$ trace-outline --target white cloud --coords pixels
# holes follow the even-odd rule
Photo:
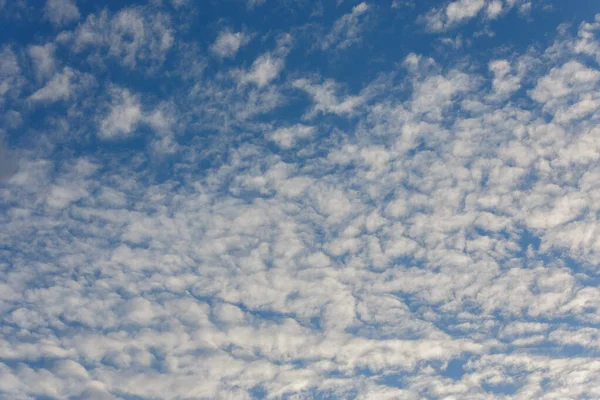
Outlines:
[[[104,10],[98,15],[91,15],[73,32],[73,48],[75,52],[81,52],[89,48],[108,53],[111,57],[115,57],[124,65],[132,69],[136,68],[139,63],[143,63],[150,72],[159,67],[164,61],[175,40],[169,17],[161,13],[154,13],[150,10],[146,10],[142,8],[126,8],[113,15]]]
[[[445,55],[438,60],[413,54],[365,85],[298,66],[282,84],[273,84],[283,74],[276,63],[299,58],[310,44],[288,58],[292,41],[284,36],[275,49],[260,49],[254,64],[191,76],[176,70],[140,77],[150,62],[157,69],[165,53],[149,51],[148,36],[133,32],[157,21],[143,8],[127,10],[131,31],[116,24],[119,44],[113,54],[107,36],[81,37],[83,66],[57,45],[54,68],[40,66],[41,81],[22,83],[29,47],[3,48],[0,60],[3,95],[0,123],[15,159],[7,174],[0,170],[0,313],[0,398],[237,398],[266,397],[543,399],[597,397],[600,367],[592,360],[599,348],[600,298],[596,272],[600,259],[600,147],[598,69],[589,52],[576,50],[577,38],[563,32],[550,49],[497,59]],[[95,96],[76,96],[85,67],[109,91]],[[142,126],[153,131],[149,137],[123,144],[113,141],[90,148],[92,131],[101,139],[133,138]],[[30,109],[23,87],[31,92],[30,101],[66,101],[66,106]],[[184,42],[171,48],[175,65],[192,59]],[[112,27],[114,14],[95,16],[98,26]],[[499,11],[488,1],[478,14],[491,18]],[[114,79],[113,70],[102,70],[101,62],[127,72]],[[16,112],[25,120],[20,126],[5,123]],[[597,38],[586,38],[593,49]]]
[[[451,3],[447,5],[445,12],[447,19],[447,24],[453,25],[467,19],[474,17],[483,8],[485,4],[485,0],[459,0]]]
[[[292,83],[295,88],[300,89],[308,93],[313,99],[314,104],[312,110],[305,115],[309,118],[319,113],[331,113],[339,115],[346,115],[350,114],[365,101],[359,96],[347,96],[342,99],[336,94],[337,86],[334,81],[328,80],[321,84],[314,83],[306,79],[298,79]]]
[[[255,59],[249,71],[245,71],[237,72],[240,83],[253,83],[260,88],[265,87],[279,76],[285,65],[284,58],[288,53],[292,43],[292,39],[290,35],[283,35],[278,39],[276,49],[272,52],[266,53]]]
[[[293,126],[279,128],[274,131],[267,136],[270,140],[276,142],[279,147],[286,149],[293,148],[299,140],[306,139],[312,137],[315,131],[315,127],[298,124]]]
[[[576,61],[570,61],[560,67],[555,67],[546,75],[539,79],[536,86],[531,93],[532,98],[539,102],[546,103],[561,97],[573,94],[593,87],[600,78],[600,72],[594,69],[589,68]]]
[[[150,127],[154,133],[150,145],[154,155],[162,155],[175,153],[179,148],[174,136],[179,132],[179,128],[177,119],[178,115],[177,109],[173,102],[165,101],[153,106],[142,104],[142,95],[134,94],[127,89],[114,86],[109,91],[111,100],[107,107],[105,114],[99,119],[97,134],[103,140],[115,140],[124,139],[135,136],[139,126]]]
[[[594,21],[595,22],[583,22],[579,28],[578,35],[578,39],[575,43],[575,47],[574,48],[575,52],[594,56],[597,62],[600,63],[600,46],[595,38],[599,29],[600,31],[600,15],[596,15]]]
[[[272,81],[278,77],[284,66],[284,61],[281,59],[272,57],[270,54],[266,54],[259,57],[254,61],[250,70],[242,76],[241,81],[243,83],[251,82],[255,84],[259,87],[263,87],[267,85]]]
[[[221,58],[231,58],[235,56],[239,49],[247,44],[250,40],[250,36],[242,32],[232,32],[229,30],[223,30],[219,35],[211,47],[211,51],[216,55]]]
[[[512,69],[510,63],[506,60],[495,60],[489,64],[489,69],[494,75],[494,79],[492,83],[493,88],[496,94],[501,97],[506,97],[518,90],[521,87],[520,82],[521,78],[511,73]]]
[[[29,46],[28,53],[33,62],[36,75],[38,80],[46,79],[54,74],[56,67],[56,61],[54,55],[56,49],[56,45],[52,43],[48,43],[42,46]]]
[[[414,88],[411,105],[411,110],[433,120],[437,120],[441,119],[444,112],[455,101],[457,96],[469,92],[475,88],[477,84],[477,80],[460,71],[452,70],[446,76],[438,75],[426,76],[423,80],[419,79],[413,84]]]
[[[13,51],[9,46],[4,46],[0,52],[0,105],[5,101],[6,97],[18,94],[24,82],[24,80],[21,74],[21,69],[17,57]]]
[[[57,186],[56,185],[51,188],[47,201],[47,203],[50,207],[57,208],[64,208],[71,203],[84,197],[89,194],[82,188],[75,185],[71,185]]]
[[[57,27],[63,26],[80,19],[80,13],[74,0],[47,0],[44,9],[44,17]]]
[[[321,50],[326,50],[331,48],[338,49],[344,49],[361,40],[360,35],[362,32],[362,24],[363,15],[367,13],[369,7],[367,3],[361,2],[352,8],[351,12],[340,17],[335,23],[330,32],[321,39],[317,44]]]
[[[502,14],[507,12],[521,2],[513,0],[456,0],[448,3],[444,6],[438,8],[434,8],[421,18],[429,31],[436,32],[441,32],[446,31],[475,18],[482,14],[485,20],[491,20],[496,19]],[[521,3],[521,8],[525,5]]]
[[[565,124],[585,117],[597,111],[600,107],[600,99],[590,94],[584,94],[579,101],[574,104],[564,108],[558,109],[553,120],[556,122]]]
[[[498,17],[502,11],[503,10],[503,6],[502,2],[498,0],[493,0],[495,1],[488,2],[486,10],[486,14],[489,19],[494,19]]]
[[[101,120],[98,132],[99,136],[104,139],[112,139],[126,137],[134,134],[137,127],[143,118],[143,114],[140,102],[139,97],[130,93],[127,89],[114,88],[111,94],[112,100],[108,114]]]
[[[45,86],[33,93],[28,99],[32,101],[50,103],[62,100],[67,100],[72,98],[79,92],[89,87],[93,84],[94,79],[90,76],[74,70],[66,66],[63,70],[55,74],[45,85]]]

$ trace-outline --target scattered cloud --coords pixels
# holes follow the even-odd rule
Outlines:
[[[399,29],[389,8],[359,3],[339,20],[333,4],[317,17],[308,17],[313,7],[286,1],[276,15],[237,10],[252,16],[240,33],[224,29],[216,39],[209,34],[234,16],[217,2],[208,14],[191,3],[153,2],[147,5],[96,10],[71,26],[63,21],[58,36],[54,27],[43,23],[34,35],[12,36],[14,21],[6,19],[7,44],[0,49],[0,235],[0,398],[214,398],[541,399],[598,397],[600,307],[597,266],[600,262],[600,78],[597,27],[600,16],[576,15],[572,27],[562,26],[547,46],[528,37],[507,46],[499,29],[492,49],[474,52],[470,46],[439,47],[439,40],[419,31],[418,5],[401,9],[415,22]],[[523,2],[458,0],[436,9],[440,33],[479,18],[508,24],[527,23],[508,12]],[[372,35],[394,41],[369,44],[374,60],[350,45],[359,40],[366,17],[383,28]],[[320,23],[331,28],[323,43],[312,41]],[[409,27],[417,39],[397,45]],[[468,29],[448,36],[468,40]],[[189,15],[207,17],[200,28]]]
[[[442,32],[456,27],[468,21],[480,16],[485,20],[492,20],[496,19],[513,8],[518,4],[521,10],[532,4],[513,0],[454,0],[441,7],[434,8],[422,17],[422,20],[425,24],[428,30],[434,32]]]

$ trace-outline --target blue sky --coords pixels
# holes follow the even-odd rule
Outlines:
[[[130,2],[72,0],[0,1],[0,399],[600,399],[600,5],[594,1],[459,0],[447,1],[163,0]]]

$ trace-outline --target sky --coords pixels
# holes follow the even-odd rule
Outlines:
[[[90,399],[475,399],[600,399],[600,4],[595,0],[363,0],[139,0],[0,0],[0,399]]]

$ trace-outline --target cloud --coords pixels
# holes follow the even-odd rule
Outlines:
[[[24,80],[21,74],[21,69],[17,57],[12,49],[5,45],[0,52],[0,105],[4,102],[7,97],[18,95],[23,84],[24,84]]]
[[[67,100],[73,97],[78,93],[93,85],[94,79],[90,76],[74,70],[66,66],[63,70],[55,74],[45,85],[45,86],[33,93],[29,98],[30,101],[51,103],[61,100]]]
[[[595,57],[596,62],[600,63],[600,47],[595,39],[596,31],[600,30],[600,18],[597,14],[593,22],[584,22],[580,25],[578,33],[578,39],[575,44],[574,50],[578,53],[590,55]]]
[[[417,80],[414,84],[414,88],[411,106],[411,110],[433,120],[437,120],[441,119],[444,111],[455,101],[457,96],[463,93],[473,90],[476,84],[476,80],[461,71],[452,70],[446,76],[440,75],[431,75],[422,80]]]
[[[80,13],[74,0],[47,0],[44,9],[44,17],[54,25],[60,27],[76,21],[80,19]]]
[[[16,157],[14,153],[8,149],[6,145],[0,142],[0,182],[8,181],[12,176],[16,173],[18,166]]]
[[[82,52],[87,49],[95,49],[99,51],[106,52],[128,68],[133,69],[141,62],[146,64],[146,68],[151,71],[159,67],[164,61],[168,52],[174,44],[174,38],[169,17],[161,13],[155,13],[139,8],[125,8],[113,15],[104,10],[98,15],[89,15],[85,21],[77,27],[73,34],[73,50],[78,53]]]
[[[436,32],[441,32],[446,31],[460,25],[481,15],[484,20],[494,20],[520,3],[518,1],[508,0],[457,0],[447,3],[444,7],[435,8],[430,11],[421,18],[429,31]],[[523,3],[521,7],[526,6]]]
[[[238,32],[234,33],[228,30],[223,30],[219,35],[211,47],[211,51],[220,58],[233,58],[240,48],[246,45],[249,41],[250,37],[242,32]]]
[[[492,83],[495,93],[502,98],[508,96],[516,91],[521,87],[520,82],[521,78],[511,73],[511,64],[506,60],[495,60],[489,64],[489,69],[494,75],[494,79]]]
[[[140,102],[139,97],[132,94],[127,89],[113,88],[111,92],[112,101],[108,113],[100,122],[98,134],[102,139],[111,139],[127,137],[135,133],[137,127],[143,118],[143,114]]]
[[[235,59],[211,64],[213,38],[195,33],[221,24],[218,3],[200,28],[189,8],[177,9],[164,2],[98,13],[54,37],[21,38],[0,51],[0,207],[0,375],[0,397],[13,398],[471,398],[478,399],[595,397],[600,368],[593,360],[599,351],[600,296],[597,267],[600,262],[600,151],[599,70],[595,60],[596,34],[585,22],[574,33],[564,27],[548,47],[528,41],[516,51],[501,45],[483,53],[449,52],[415,43],[415,53],[403,54],[395,48],[373,46],[383,59],[376,64],[339,65],[316,52],[303,20],[312,10],[289,2],[278,16],[294,35],[274,36],[275,26],[247,22],[260,39]],[[472,18],[453,14],[452,28],[475,18],[500,18],[509,5],[486,2]],[[371,9],[358,15],[380,22],[387,19]],[[174,41],[166,48],[159,45],[166,31]],[[364,53],[347,47],[351,62]],[[343,42],[344,32],[331,45],[331,50]]]
[[[299,140],[310,138],[315,133],[315,127],[298,124],[290,127],[285,127],[279,128],[274,131],[268,135],[269,139],[277,143],[279,147],[286,149],[294,147]]]
[[[272,52],[266,53],[255,59],[249,71],[238,72],[240,84],[252,83],[261,88],[265,87],[279,76],[285,65],[284,60],[285,57],[288,53],[292,44],[292,39],[290,35],[284,35],[278,39],[276,49]]]
[[[331,113],[339,115],[344,115],[351,114],[365,100],[359,96],[347,96],[342,99],[336,94],[338,88],[335,82],[328,80],[321,84],[315,83],[304,78],[293,81],[292,85],[296,88],[307,92],[313,99],[314,104],[312,109],[305,116],[309,118],[319,113]]]
[[[553,101],[560,98],[586,89],[595,84],[600,78],[600,73],[596,70],[587,67],[576,61],[570,61],[562,66],[553,68],[547,75],[540,78],[536,86],[531,93],[532,98],[539,102],[545,103]]]
[[[362,2],[352,8],[351,12],[340,17],[335,23],[328,34],[323,37],[317,44],[321,50],[326,50],[331,48],[338,49],[344,49],[361,40],[360,33],[361,35],[364,16],[369,11],[369,4]]]
[[[175,153],[179,149],[175,137],[180,129],[177,122],[178,113],[176,105],[169,101],[164,101],[158,104],[143,104],[141,95],[132,93],[127,89],[114,86],[107,91],[111,100],[104,115],[98,121],[97,134],[100,139],[112,141],[128,139],[136,135],[140,127],[150,128],[155,135],[148,135],[151,140],[150,146],[155,156]]]
[[[56,67],[56,60],[54,56],[54,53],[56,49],[56,45],[52,43],[48,43],[42,46],[30,46],[28,49],[28,53],[34,65],[34,69],[38,80],[46,79],[54,74]]]
[[[264,4],[265,4],[266,0],[247,0],[247,2],[246,4],[248,9],[251,10]]]
[[[261,56],[254,61],[250,70],[241,78],[241,82],[250,82],[254,83],[259,87],[263,87],[265,86],[278,77],[283,68],[284,64],[283,59],[275,59],[269,54]]]

